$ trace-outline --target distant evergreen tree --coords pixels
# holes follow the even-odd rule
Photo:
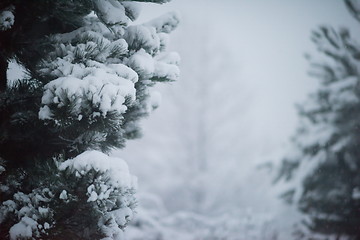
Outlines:
[[[178,25],[179,19],[176,13],[170,13],[141,25],[129,25],[139,14],[139,2],[165,3],[170,0],[123,1],[115,0],[81,0],[77,1],[63,0],[5,0],[0,3],[0,225],[0,239],[27,239],[31,238],[52,239],[122,239],[122,231],[131,218],[136,202],[134,195],[137,181],[130,175],[125,161],[105,155],[112,149],[123,147],[125,140],[141,136],[137,121],[152,111],[148,89],[157,82],[174,81],[179,77],[179,56],[175,53],[166,52],[168,34]],[[8,61],[14,59],[26,69],[28,75],[15,83],[7,80]]]
[[[301,124],[294,138],[294,152],[283,160],[278,178],[287,181],[292,186],[283,196],[287,201],[295,203],[301,211],[309,217],[304,221],[307,231],[298,231],[298,237],[302,239],[360,239],[360,71],[360,45],[351,38],[348,30],[344,28],[336,31],[330,27],[321,27],[312,33],[312,40],[316,46],[322,58],[318,61],[309,57],[312,67],[312,75],[321,80],[318,90],[309,96],[309,100],[299,107],[299,112],[301,119]],[[360,13],[355,1],[345,1],[350,11],[355,17]]]

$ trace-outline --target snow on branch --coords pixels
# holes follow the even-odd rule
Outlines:
[[[5,31],[11,28],[13,25],[15,21],[15,17],[13,13],[13,11],[16,9],[12,6],[0,12],[0,31]]]

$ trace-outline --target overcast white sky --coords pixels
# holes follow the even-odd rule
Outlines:
[[[297,122],[297,117],[294,104],[302,102],[308,92],[315,88],[317,82],[306,74],[310,66],[303,57],[306,52],[311,53],[314,49],[310,39],[310,32],[318,26],[325,24],[337,27],[345,26],[350,28],[353,35],[360,37],[360,28],[356,21],[351,17],[342,1],[338,0],[225,0],[221,1],[209,0],[174,0],[169,3],[161,5],[153,4],[145,4],[139,22],[147,20],[169,11],[178,11],[182,17],[182,23],[176,31],[171,35],[172,49],[179,51],[184,63],[190,58],[189,54],[182,54],[183,45],[187,38],[195,38],[200,35],[195,32],[202,28],[211,33],[211,40],[220,41],[230,49],[238,63],[234,73],[239,80],[244,82],[250,91],[251,104],[251,111],[243,118],[248,118],[251,123],[252,133],[250,139],[260,145],[267,143],[263,147],[264,154],[268,154],[288,141],[288,137],[293,133]],[[182,68],[183,76],[186,76],[187,68]]]

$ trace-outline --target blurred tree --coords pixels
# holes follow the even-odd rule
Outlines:
[[[302,212],[308,216],[304,223],[310,236],[317,236],[321,239],[331,236],[337,239],[360,239],[360,163],[359,159],[360,153],[360,71],[360,45],[351,38],[348,30],[344,28],[336,31],[330,27],[321,27],[312,33],[312,40],[323,58],[315,60],[309,57],[312,68],[311,74],[321,80],[318,90],[309,96],[308,101],[298,107],[301,120],[301,124],[294,138],[294,152],[284,159],[278,177],[291,185],[290,189],[282,196],[289,202],[294,202]],[[353,15],[358,19],[359,9],[355,1],[345,1]],[[298,230],[297,236],[302,239],[306,238],[307,234]]]
[[[157,82],[175,81],[179,74],[179,55],[166,52],[168,34],[178,25],[179,19],[176,13],[170,13],[141,25],[129,25],[139,14],[139,5],[133,1],[101,0],[61,1],[5,0],[0,3],[0,200],[0,239],[61,239],[65,237],[73,239],[89,239],[107,237],[111,239],[121,239],[122,230],[130,219],[135,205],[134,193],[136,184],[124,161],[106,155],[111,149],[123,147],[125,140],[141,136],[137,121],[148,114],[153,107],[148,100],[150,87]],[[27,70],[27,76],[14,83],[7,81],[8,61],[13,58]],[[169,0],[138,1],[163,3]]]
[[[202,214],[208,214],[216,210],[220,212],[232,204],[229,200],[235,195],[233,185],[228,180],[231,169],[237,169],[236,164],[239,164],[238,157],[240,150],[239,142],[244,126],[244,121],[241,117],[246,110],[245,100],[248,96],[243,82],[238,77],[234,77],[235,59],[228,49],[220,42],[210,38],[211,34],[202,28],[191,27],[197,30],[197,36],[182,43],[178,48],[185,60],[182,64],[182,68],[188,70],[182,72],[182,79],[169,89],[170,94],[166,95],[167,102],[162,104],[160,110],[168,113],[166,118],[171,118],[171,124],[165,137],[174,139],[166,142],[170,153],[166,157],[170,159],[171,167],[166,172],[172,176],[174,187],[168,188],[164,186],[161,195],[165,198],[165,202],[171,211],[181,209],[188,210]],[[196,46],[197,54],[190,53],[189,44]],[[175,198],[176,193],[181,193],[182,199]],[[218,53],[213,53],[213,49],[218,49]],[[165,151],[158,157],[162,159]],[[224,186],[219,188],[217,184]]]
[[[124,155],[132,156],[132,170],[137,172],[139,180],[143,182],[141,191],[143,199],[139,203],[138,214],[126,230],[128,239],[134,240],[177,239],[181,240],[210,239],[245,240],[256,239],[276,239],[276,231],[269,213],[260,213],[263,209],[250,209],[248,202],[255,202],[254,193],[250,189],[257,185],[257,189],[264,189],[257,181],[250,184],[245,180],[247,175],[242,164],[248,157],[244,150],[244,135],[249,136],[248,113],[251,99],[247,91],[247,87],[241,79],[237,59],[228,47],[232,44],[226,44],[211,37],[213,33],[202,24],[196,25],[193,21],[189,21],[191,29],[194,33],[191,38],[179,38],[176,47],[183,58],[181,79],[172,86],[162,85],[160,90],[166,100],[161,104],[157,112],[145,125],[146,136],[139,142],[132,142],[129,147],[118,153],[119,156]],[[253,177],[259,179],[261,173],[250,172]],[[264,191],[259,190],[259,196],[264,197]],[[264,205],[262,198],[258,203]],[[147,206],[146,199],[151,201]],[[145,191],[153,193],[149,196]],[[158,172],[155,178],[153,172]],[[192,48],[198,49],[195,53]]]

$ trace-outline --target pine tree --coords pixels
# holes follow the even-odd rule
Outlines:
[[[301,124],[294,138],[294,152],[283,160],[279,175],[279,178],[289,182],[291,188],[282,196],[289,202],[293,202],[308,217],[304,222],[307,230],[298,231],[298,237],[302,238],[319,236],[315,239],[326,239],[330,236],[340,239],[360,239],[360,176],[359,172],[360,164],[360,150],[359,146],[360,140],[360,87],[360,45],[352,39],[348,30],[343,28],[336,32],[332,27],[322,26],[312,33],[312,39],[320,54],[322,60],[315,60],[309,57],[312,67],[311,73],[320,80],[319,89],[310,95],[308,101],[298,107],[301,120]],[[353,15],[357,17],[355,1],[345,1]]]
[[[0,3],[0,186],[0,239],[26,239],[30,238],[53,239],[121,239],[123,230],[132,217],[135,206],[136,179],[130,174],[124,160],[107,156],[112,149],[123,147],[126,140],[141,136],[137,120],[147,115],[153,107],[148,100],[150,87],[156,83],[176,80],[179,74],[177,54],[166,52],[168,34],[178,26],[179,19],[177,13],[170,13],[141,25],[130,25],[139,15],[140,5],[134,1],[102,0],[59,1],[45,0],[5,0]],[[9,82],[6,76],[9,59],[14,59],[26,69],[28,76],[16,82]],[[150,0],[141,2],[164,3],[168,0]]]

